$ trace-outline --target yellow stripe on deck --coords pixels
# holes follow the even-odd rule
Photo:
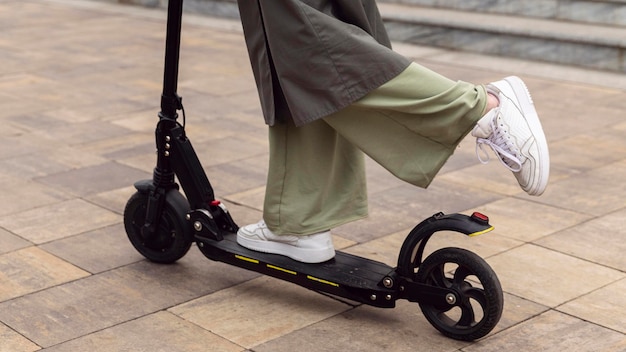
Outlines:
[[[311,280],[326,284],[337,287],[339,287],[339,284],[322,279],[318,278],[308,275],[307,274],[307,278]]]
[[[273,269],[287,273],[294,275],[297,275],[297,272],[290,270],[286,269],[276,266],[270,264],[266,264],[267,267]]]
[[[257,264],[259,264],[259,261],[254,259],[239,255],[235,255],[235,258],[245,261]]]

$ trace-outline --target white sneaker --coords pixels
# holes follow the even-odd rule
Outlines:
[[[255,251],[283,255],[300,262],[309,263],[320,263],[331,259],[335,256],[335,252],[330,231],[305,236],[287,235],[276,235],[269,230],[263,220],[257,223],[241,227],[237,233],[237,242],[242,246]]]
[[[491,147],[502,163],[506,167],[513,172],[523,190],[530,195],[542,195],[548,183],[550,165],[548,148],[545,136],[531,97],[526,86],[520,78],[512,76],[487,85],[488,92],[497,96],[500,102],[499,107],[492,110],[479,120],[472,132],[472,136],[477,137],[477,157],[483,163],[488,163],[489,157],[483,149],[484,144]],[[482,157],[481,153],[487,157]]]

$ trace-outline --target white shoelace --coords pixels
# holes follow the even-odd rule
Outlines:
[[[479,160],[483,164],[487,164],[490,159],[489,154],[483,149],[484,145],[488,146],[493,150],[500,161],[506,168],[513,172],[517,172],[521,171],[522,163],[518,155],[515,151],[516,148],[514,144],[510,139],[510,136],[505,126],[501,126],[496,123],[497,118],[494,118],[491,122],[492,132],[490,136],[486,138],[477,138],[476,145],[476,154]]]

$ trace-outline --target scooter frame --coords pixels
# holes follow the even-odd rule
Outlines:
[[[183,0],[169,0],[168,11],[163,88],[159,118],[155,133],[157,152],[157,160],[152,179],[135,182],[136,193],[129,199],[124,212],[125,228],[130,241],[139,252],[151,261],[162,263],[172,263],[184,256],[194,241],[206,257],[288,281],[310,289],[381,308],[393,308],[398,298],[418,303],[425,316],[433,326],[447,336],[458,340],[473,340],[483,337],[493,329],[501,317],[503,301],[501,287],[496,275],[483,259],[471,252],[457,248],[442,248],[422,261],[426,244],[433,234],[440,231],[453,231],[473,237],[493,230],[485,214],[475,213],[471,215],[438,213],[420,222],[407,236],[399,253],[397,267],[393,268],[383,263],[337,251],[335,258],[321,264],[304,264],[283,256],[252,251],[238,245],[235,238],[238,227],[223,203],[216,199],[210,182],[185,132],[185,118],[182,100],[177,91]],[[451,320],[444,315],[455,307],[461,311],[460,316]],[[444,264],[453,263],[459,268],[452,274],[444,272]],[[477,322],[474,312],[477,305],[482,309],[482,316]],[[183,112],[183,125],[178,122],[178,110]],[[176,178],[184,191],[186,198],[181,195]]]

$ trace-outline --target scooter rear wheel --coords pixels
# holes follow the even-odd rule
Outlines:
[[[178,191],[172,190],[167,193],[163,211],[159,220],[156,232],[149,240],[141,233],[145,222],[149,194],[137,192],[128,200],[124,212],[124,225],[129,240],[138,252],[151,261],[165,264],[172,263],[183,257],[188,251],[193,241],[185,217],[189,210],[188,202]]]
[[[503,308],[503,295],[500,283],[495,273],[487,263],[479,256],[469,251],[463,249],[450,247],[439,249],[426,258],[420,266],[416,276],[416,281],[426,284],[450,289],[455,292],[455,297],[447,297],[447,304],[436,305],[420,303],[420,307],[427,320],[437,329],[446,336],[459,340],[470,341],[484,337],[494,328],[500,319]]]

